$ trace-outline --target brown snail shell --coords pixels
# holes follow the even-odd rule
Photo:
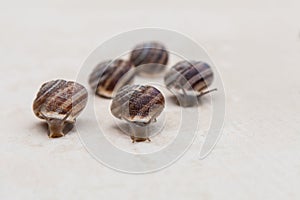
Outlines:
[[[115,90],[117,86],[122,87],[123,85],[130,84],[133,80],[135,73],[134,67],[133,67],[129,61],[126,61],[121,59],[118,59],[114,60],[110,60],[99,63],[94,69],[90,75],[89,79],[89,83],[91,87],[95,92],[98,95],[102,97],[108,98],[112,98],[113,91]]]
[[[217,89],[205,90],[212,84],[214,76],[211,67],[207,63],[200,61],[180,61],[173,66],[165,75],[164,79],[166,87],[171,91],[175,93],[181,100],[182,106],[188,106],[193,105],[197,102],[191,102],[196,101],[202,96],[216,90]]]
[[[153,42],[147,42],[139,44],[135,46],[131,53],[130,58],[131,63],[137,68],[140,74],[151,75],[157,74],[165,70],[166,68],[166,64],[168,63],[169,55],[167,50],[165,46],[158,42]]]
[[[45,83],[42,85],[33,103],[33,110],[36,116],[47,121],[50,133],[48,136],[52,138],[64,136],[63,131],[66,125],[75,123],[77,117],[85,107],[87,103],[87,99],[88,95],[87,91],[85,87],[75,82],[62,80],[54,80]]]
[[[143,131],[146,126],[153,122],[156,122],[156,118],[160,115],[163,110],[165,106],[165,101],[164,97],[160,91],[153,86],[145,85],[128,85],[123,87],[118,91],[113,99],[111,106],[111,111],[113,115],[117,118],[126,120],[128,122],[133,125],[134,129],[138,131]],[[149,140],[149,138],[141,136],[137,137],[133,132],[131,138],[135,141],[140,141]]]

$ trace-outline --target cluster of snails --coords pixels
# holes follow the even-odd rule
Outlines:
[[[95,94],[101,97],[112,99],[110,110],[113,116],[126,121],[135,127],[138,127],[137,131],[143,132],[144,128],[153,122],[156,122],[156,118],[161,114],[165,106],[165,99],[162,93],[155,87],[148,85],[132,85],[135,74],[153,75],[161,73],[165,70],[169,59],[169,54],[165,46],[158,42],[147,42],[137,45],[131,52],[129,60],[117,59],[104,61],[97,65],[89,76],[89,83]],[[64,130],[67,125],[75,123],[76,118],[85,107],[87,103],[88,93],[85,87],[78,83],[70,81],[60,80],[55,80],[44,83],[41,87],[33,103],[33,110],[36,116],[47,121],[49,129],[49,137],[53,138],[64,136]],[[165,74],[164,79],[165,85],[172,93],[176,95],[181,106],[192,106],[196,104],[200,97],[214,90],[206,90],[211,84],[213,80],[213,72],[209,65],[200,61],[181,61],[176,64]],[[136,133],[131,135],[132,142],[150,140],[148,136],[142,134],[137,137]]]

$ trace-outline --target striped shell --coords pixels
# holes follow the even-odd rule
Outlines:
[[[144,43],[138,44],[131,52],[130,60],[136,68],[137,66],[140,73],[149,74],[156,74],[161,72],[166,69],[166,65],[168,62],[169,56],[165,46],[162,44],[158,42],[148,42]]]
[[[95,92],[98,95],[107,98],[112,98],[113,92],[114,90],[127,84],[130,84],[133,80],[135,73],[134,67],[130,64],[130,62],[120,59],[115,59],[117,60],[111,60],[103,62],[97,65],[90,75],[89,79],[89,83],[91,87]]]
[[[166,74],[164,78],[165,83],[168,89],[176,93],[184,95],[201,95],[206,88],[210,86],[213,81],[213,72],[210,66],[204,62],[198,61],[180,61],[171,68]]]
[[[59,137],[64,135],[63,132],[64,126],[68,123],[75,123],[76,118],[85,107],[87,103],[87,99],[88,95],[87,91],[84,86],[77,83],[71,81],[59,80],[55,80],[44,83],[41,87],[33,103],[33,110],[36,116],[47,121],[49,126],[50,132],[50,137]]]
[[[160,115],[163,110],[165,106],[165,100],[162,94],[159,90],[152,86],[144,85],[146,86],[140,85],[132,85],[130,86],[128,85],[121,88],[113,99],[111,106],[111,112],[115,117],[120,119],[124,119],[129,122],[136,124],[140,126],[144,126],[156,120],[156,118]]]

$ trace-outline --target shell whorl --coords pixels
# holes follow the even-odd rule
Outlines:
[[[74,121],[75,119],[85,107],[87,103],[87,99],[88,95],[87,91],[85,87],[75,82],[62,80],[54,80],[45,83],[42,85],[33,103],[33,110],[36,116],[42,119],[66,119],[66,121]]]
[[[164,78],[165,83],[168,88],[173,91],[184,92],[195,92],[199,94],[210,85],[213,81],[213,72],[211,68],[208,64],[201,61],[180,61],[171,68],[166,74]]]
[[[91,87],[95,92],[97,95],[108,98],[112,98],[113,92],[116,88],[116,86],[120,87],[127,84],[130,84],[133,80],[135,73],[134,69],[130,62],[121,59],[117,59],[115,60],[111,60],[99,63],[94,69],[90,75],[89,79],[89,83]]]
[[[164,45],[158,42],[145,42],[147,43],[142,43],[135,46],[131,53],[130,60],[133,64],[135,67],[139,67],[144,72],[149,74],[153,74],[158,73],[164,70],[165,69],[165,65],[168,63],[169,55]],[[141,65],[144,65],[146,64],[148,65],[144,67]]]
[[[134,85],[130,86],[125,86],[120,89],[117,93],[112,102],[111,107],[112,114],[116,117],[120,119],[124,119],[127,121],[141,125],[145,125],[148,124],[161,114],[164,108],[165,104],[165,100],[162,94],[159,90],[152,86],[144,85],[146,86],[140,85]]]

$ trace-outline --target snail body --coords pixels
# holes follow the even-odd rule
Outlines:
[[[131,53],[130,58],[131,63],[137,68],[139,73],[141,74],[150,75],[154,75],[159,73],[165,70],[166,68],[166,64],[168,63],[169,55],[167,50],[165,46],[162,44],[158,42],[144,42],[146,43],[137,44],[139,45],[135,46]]]
[[[134,128],[133,133],[130,134],[133,141],[142,141],[149,140],[147,133],[142,133],[150,123],[156,122],[156,118],[160,115],[163,110],[165,106],[165,101],[164,97],[160,91],[153,86],[143,85],[128,85],[123,87],[118,91],[113,99],[111,106],[111,112],[113,116],[119,119],[123,119],[131,124]]]
[[[214,76],[211,67],[207,63],[200,61],[180,61],[173,66],[165,75],[164,79],[166,87],[171,91],[175,93],[180,99],[183,106],[190,106],[195,104],[200,97],[211,92],[217,89],[205,90],[212,84]]]
[[[66,125],[75,123],[76,119],[81,112],[85,107],[87,103],[87,99],[88,95],[87,91],[84,86],[78,83],[70,81],[60,80],[54,80],[44,83],[41,87],[33,103],[33,111],[35,115],[39,118],[47,121],[50,133],[48,137],[52,138],[64,136],[63,131]]]
[[[116,88],[118,85],[118,87],[122,87],[123,85],[130,84],[133,80],[135,73],[135,71],[133,67],[129,61],[126,61],[121,59],[117,59],[115,60],[110,60],[99,63],[94,69],[90,75],[89,79],[89,83],[91,87],[95,92],[98,95],[102,97],[108,98],[112,98],[113,92]]]

